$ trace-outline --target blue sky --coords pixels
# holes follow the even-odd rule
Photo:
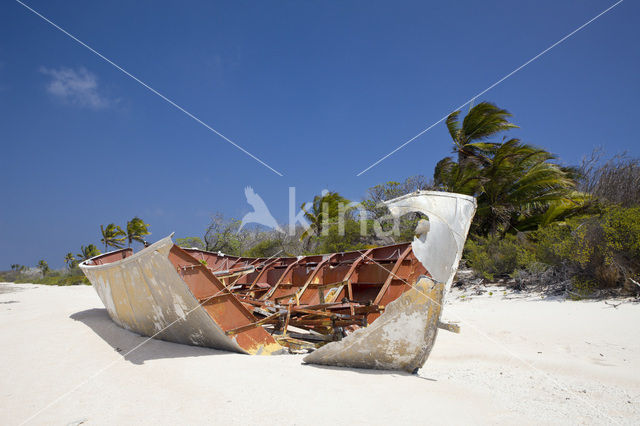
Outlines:
[[[451,143],[443,123],[361,176],[355,174],[611,5],[613,1],[461,2],[286,2],[52,1],[30,0],[26,3],[284,174],[279,177],[14,1],[0,3],[0,183],[0,270],[14,263],[33,265],[42,257],[58,268],[67,250],[77,253],[81,244],[99,243],[99,225],[114,222],[122,225],[136,214],[152,225],[152,241],[175,231],[178,236],[201,236],[213,211],[237,218],[250,210],[242,189],[251,185],[281,222],[287,221],[288,187],[296,186],[299,205],[327,187],[359,201],[370,186],[419,174],[431,176],[435,162],[450,153]],[[628,0],[478,99],[493,102],[511,111],[519,127],[511,135],[553,151],[564,163],[575,164],[596,146],[603,146],[608,153],[640,154],[636,131],[640,83],[639,4]]]

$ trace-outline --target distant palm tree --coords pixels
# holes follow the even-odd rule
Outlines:
[[[487,139],[501,132],[518,127],[507,120],[511,115],[508,111],[488,102],[482,102],[469,110],[462,123],[459,122],[460,110],[450,114],[445,122],[454,144],[453,152],[458,154],[458,164],[465,167],[470,160],[479,160],[485,163],[488,159],[487,154],[496,148],[499,144],[494,142],[488,142]]]
[[[116,248],[123,248],[126,237],[126,233],[118,226],[113,223],[106,225],[106,229],[102,224],[101,229],[102,237],[101,241],[105,246],[105,251],[107,251],[109,246]]]
[[[144,221],[138,217],[134,217],[132,220],[128,221],[126,226],[127,232],[126,232],[128,243],[129,248],[134,240],[144,244],[144,236],[152,234],[148,230],[149,224],[144,223]]]
[[[43,277],[48,273],[50,269],[47,262],[44,260],[40,260],[37,265],[38,268],[40,269],[43,276]]]
[[[23,273],[27,268],[26,266],[19,264],[12,264],[11,266],[11,270],[16,272],[19,274]]]
[[[100,253],[100,252],[94,244],[90,244],[87,246],[81,246],[81,252],[77,255],[79,260],[81,261],[85,261],[90,259],[102,253]]]
[[[69,269],[71,269],[75,266],[76,260],[75,256],[70,252],[68,252],[65,256],[64,260],[67,265]]]

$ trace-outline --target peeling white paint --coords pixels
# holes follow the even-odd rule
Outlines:
[[[391,212],[396,218],[411,212],[419,212],[426,215],[429,219],[428,231],[412,242],[413,251],[415,255],[425,267],[436,281],[446,283],[446,289],[449,290],[459,263],[467,236],[476,208],[476,202],[474,197],[458,194],[430,191],[419,191],[385,202]]]
[[[173,300],[174,302],[173,306],[175,311],[177,315],[180,319],[184,320],[188,311],[188,308],[182,299],[180,295],[174,293],[172,296],[173,296]]]

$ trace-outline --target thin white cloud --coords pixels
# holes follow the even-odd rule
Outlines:
[[[47,92],[67,103],[83,107],[95,109],[100,109],[105,108],[111,105],[112,101],[100,93],[98,89],[98,81],[97,76],[82,67],[75,69],[63,67],[57,69],[41,67],[40,72],[51,77],[46,87]]]

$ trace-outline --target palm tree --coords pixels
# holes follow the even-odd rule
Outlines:
[[[148,230],[149,224],[144,223],[144,221],[138,217],[134,217],[132,220],[127,222],[126,228],[127,232],[126,232],[128,243],[129,248],[134,240],[144,244],[144,236],[152,234]]]
[[[100,253],[100,252],[94,244],[90,244],[87,246],[81,246],[81,252],[77,255],[79,260],[81,261],[85,261],[90,259],[102,253]]]
[[[340,215],[342,209],[347,209],[350,203],[348,199],[342,197],[339,193],[328,191],[320,195],[315,196],[311,207],[308,211],[306,202],[300,208],[305,212],[304,216],[308,221],[310,225],[303,233],[300,238],[300,242],[312,235],[318,235],[330,226],[336,223]]]
[[[547,208],[532,209],[527,215],[523,215],[512,227],[513,230],[522,231],[522,232],[535,230],[548,225],[554,222],[561,222],[570,217],[589,211],[591,198],[588,194],[577,191],[571,191],[563,198],[549,201]]]
[[[474,228],[478,234],[500,233],[533,229],[542,224],[561,219],[577,212],[583,205],[584,195],[575,191],[574,173],[553,163],[554,156],[546,151],[523,143],[516,138],[501,142],[492,142],[487,139],[517,126],[508,121],[511,115],[508,111],[488,102],[484,102],[473,107],[460,124],[459,118],[460,110],[450,114],[446,122],[453,144],[453,152],[457,154],[457,162],[449,156],[437,163],[434,173],[434,180],[437,186],[444,190],[477,196],[478,206]]]
[[[113,223],[106,225],[106,229],[102,224],[101,229],[102,237],[101,241],[105,246],[105,251],[107,251],[109,246],[120,249],[123,248],[126,237],[126,233],[118,226]]]
[[[434,171],[434,182],[437,188],[445,191],[458,193],[462,194],[473,195],[479,190],[481,184],[485,179],[483,175],[482,165],[474,163],[469,163],[465,165],[461,165],[450,157],[445,157],[436,164]]]
[[[575,184],[570,172],[551,162],[555,157],[546,151],[521,142],[517,139],[511,139],[501,144],[496,144],[484,164],[468,164],[463,168],[449,157],[439,161],[435,171],[435,181],[444,189],[477,196],[478,206],[474,226],[475,232],[482,235],[535,229],[540,225],[566,217],[578,211],[583,206],[584,196],[574,190]]]
[[[19,274],[22,274],[27,268],[26,266],[19,264],[12,264],[11,266],[11,270]]]
[[[487,139],[501,132],[518,127],[507,120],[511,115],[508,111],[500,108],[493,104],[486,102],[482,102],[469,110],[462,123],[459,122],[459,117],[460,111],[451,113],[446,120],[446,124],[454,145],[453,150],[458,156],[458,164],[465,167],[470,160],[478,160],[485,163],[488,160],[487,155],[495,149],[498,144],[494,142],[488,142]]]
[[[76,262],[76,259],[72,252],[68,252],[65,256],[64,260],[67,265],[69,269],[71,269],[75,266]]]
[[[512,139],[499,146],[496,151],[489,166],[485,168],[481,185],[481,192],[478,196],[478,209],[481,220],[478,224],[487,233],[494,233],[500,230],[504,233],[511,230],[521,230],[519,225],[530,221],[533,216],[542,219],[545,213],[551,216],[550,208],[564,206],[571,211],[570,206],[581,207],[574,192],[576,182],[559,166],[551,162],[555,157],[547,151],[522,143],[517,139]],[[556,212],[555,218],[561,216],[560,212]],[[574,199],[570,198],[573,192]]]
[[[40,260],[37,265],[38,268],[40,269],[43,276],[43,277],[48,273],[50,269],[47,262],[44,260]]]

